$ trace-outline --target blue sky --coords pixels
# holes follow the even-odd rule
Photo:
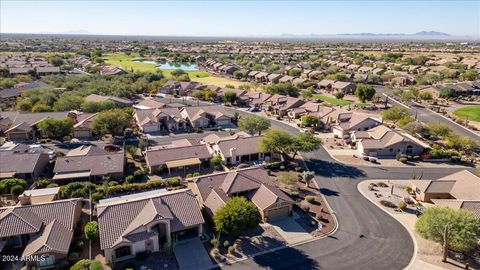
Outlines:
[[[62,33],[80,30],[86,30],[93,34],[202,36],[272,36],[284,34],[330,34],[367,32],[376,33],[412,33],[424,30],[445,32],[454,35],[480,36],[480,0],[470,1],[346,1],[185,1],[179,2],[157,1],[12,1],[0,0],[0,33]]]

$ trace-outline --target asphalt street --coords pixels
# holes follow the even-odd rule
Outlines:
[[[395,167],[373,167],[351,166],[340,163],[332,159],[324,149],[320,147],[317,151],[302,154],[310,170],[314,170],[320,190],[334,211],[339,222],[338,230],[334,234],[319,240],[293,247],[288,247],[278,251],[254,257],[247,260],[223,267],[225,269],[371,269],[393,269],[403,269],[408,265],[413,255],[414,249],[413,241],[405,228],[398,222],[362,196],[358,191],[356,186],[361,181],[367,179],[411,179],[414,173],[418,175],[423,175],[423,179],[433,179],[450,174],[459,170],[454,169]],[[272,127],[282,129],[294,134],[299,134],[298,129],[277,121],[272,121]],[[239,112],[241,116],[248,114],[245,112]]]
[[[480,142],[480,135],[479,135],[468,129],[456,124],[442,116],[414,103],[410,102],[405,102],[405,105],[411,109],[413,114],[417,116],[418,120],[424,123],[435,122],[442,123],[450,126],[453,131],[458,134],[463,136],[467,136]],[[401,103],[389,98],[390,105],[398,106],[402,106]],[[385,89],[380,87],[376,87],[376,92],[384,94],[388,91]]]

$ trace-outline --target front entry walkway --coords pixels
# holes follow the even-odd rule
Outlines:
[[[176,242],[174,248],[174,253],[176,257],[180,270],[197,270],[208,269],[213,266],[212,260],[206,251],[204,246],[199,238],[195,237],[196,238],[192,238]]]
[[[313,239],[314,237],[306,231],[294,220],[295,216],[289,217],[291,216],[285,218],[277,220],[270,222],[272,226],[285,240],[289,244],[295,244]]]

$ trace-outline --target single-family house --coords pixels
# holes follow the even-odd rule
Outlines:
[[[28,197],[22,197],[18,205],[0,208],[0,250],[1,255],[10,255],[6,252],[10,247],[24,250],[20,255],[24,258],[43,258],[40,260],[28,260],[26,263],[29,268],[40,269],[53,268],[57,265],[60,265],[62,261],[66,262],[69,252],[75,229],[81,215],[82,203],[81,199],[69,199],[35,204],[31,204]],[[20,256],[17,254],[9,254],[14,255]]]
[[[167,169],[169,176],[173,171],[184,175],[188,172],[199,172],[202,168],[206,168],[210,167],[211,154],[205,144],[191,144],[181,145],[180,146],[172,144],[171,146],[154,149],[147,149],[145,155],[145,159],[150,172],[151,173],[162,173]]]
[[[205,128],[213,126],[218,126],[227,127],[232,125],[232,120],[233,116],[225,110],[224,106],[216,105],[209,105],[205,106],[185,107],[181,109],[181,114],[184,119],[187,120],[191,127],[196,128]]]
[[[31,152],[28,148],[20,147],[15,147],[14,149],[5,151],[0,151],[0,178],[10,178],[14,177],[21,178],[29,180],[36,179],[43,175],[46,168],[49,164],[49,157],[47,153],[43,153]]]
[[[171,131],[186,130],[186,121],[183,117],[181,113],[180,108],[173,108],[163,107],[165,108],[153,109],[139,109],[135,110],[134,117],[140,130],[145,133]]]
[[[225,172],[202,176],[193,180],[192,188],[193,192],[197,194],[203,208],[211,215],[217,212],[231,197],[238,196],[243,196],[253,202],[259,210],[264,221],[269,221],[286,217],[292,213],[293,200],[275,185],[275,181],[263,168],[253,167],[254,168],[241,169],[234,171]]]
[[[357,131],[353,131],[351,134],[351,140],[356,143],[356,147],[358,151],[359,155],[383,158],[394,158],[399,154],[404,154],[410,156],[418,156],[423,153],[428,146],[412,136],[391,129],[383,125],[378,126],[367,130]]]
[[[103,251],[107,261],[116,262],[133,258],[138,254],[149,252],[164,252],[166,245],[171,245],[175,241],[190,237],[202,236],[204,220],[197,200],[191,190],[187,189],[173,191],[157,190],[101,200],[97,206],[100,241],[100,247]]]
[[[65,156],[57,158],[53,172],[55,173],[52,180],[63,182],[61,181],[80,180],[99,180],[106,176],[115,180],[122,179],[124,175],[125,155],[123,151],[117,152],[109,152],[96,146],[91,145],[89,146],[84,145],[70,150]]]

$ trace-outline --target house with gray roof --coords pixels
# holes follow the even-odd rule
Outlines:
[[[53,180],[58,181],[85,180],[98,180],[105,176],[109,177],[116,180],[123,178],[124,174],[125,155],[123,151],[117,152],[108,152],[96,146],[91,145],[89,146],[84,145],[71,150],[63,157],[58,157],[55,164]]]
[[[133,258],[139,253],[148,252],[164,252],[164,248],[172,243],[173,239],[177,241],[189,237],[198,237],[202,235],[204,220],[197,200],[193,192],[187,189],[172,191],[158,190],[102,200],[97,204],[97,211],[100,239],[100,246],[104,253],[107,261],[116,262]]]
[[[165,108],[147,109],[139,109],[135,110],[134,117],[139,127],[142,132],[147,133],[167,131],[172,131],[185,130],[187,126],[187,122],[184,118],[181,112],[180,108],[174,107],[163,107]]]
[[[260,146],[260,142],[264,136],[251,136],[245,133],[239,133],[231,136],[220,138],[213,144],[209,145],[211,148],[213,153],[221,156],[223,163],[227,165],[235,165],[241,163],[249,163],[257,161],[261,161],[271,158],[271,153],[265,153],[261,150]]]
[[[255,167],[244,169],[202,176],[194,179],[192,185],[192,189],[198,196],[203,208],[211,215],[218,211],[231,197],[238,196],[244,196],[256,205],[265,221],[283,218],[291,214],[294,201],[285,193],[275,185],[275,180],[262,168]]]
[[[7,251],[12,249],[17,250],[23,250],[20,256],[43,256],[44,260],[32,260],[27,262],[27,266],[34,268],[51,268],[67,259],[73,235],[81,214],[82,204],[81,199],[68,199],[36,204],[32,204],[27,200],[20,200],[20,204],[13,206],[0,208],[0,253],[3,255],[8,255]]]
[[[43,175],[47,166],[49,165],[49,157],[47,153],[37,153],[29,152],[29,148],[19,147],[15,147],[14,149],[5,151],[0,151],[0,179],[5,178],[10,178],[14,177],[21,178],[29,180],[36,179]]]
[[[211,153],[205,144],[192,143],[190,142],[186,144],[173,144],[166,147],[162,147],[154,149],[148,149],[145,153],[145,158],[147,166],[149,169],[150,173],[163,173],[168,172],[168,174],[177,173],[184,175],[189,172],[200,172],[204,168],[210,168]]]

